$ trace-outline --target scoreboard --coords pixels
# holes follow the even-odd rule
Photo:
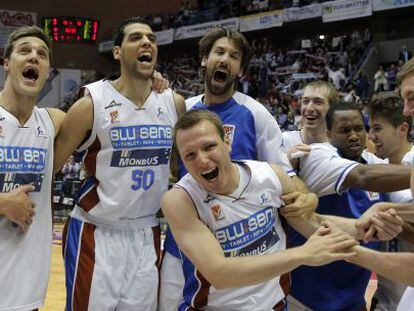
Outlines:
[[[95,43],[96,41],[99,28],[99,21],[94,19],[79,17],[44,17],[43,20],[43,28],[45,32],[53,42],[72,42],[91,43]]]

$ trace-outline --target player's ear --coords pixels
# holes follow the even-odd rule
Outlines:
[[[121,55],[121,47],[119,46],[114,46],[112,50],[114,59],[117,60],[119,60]]]
[[[207,57],[205,56],[203,56],[201,60],[201,67],[205,68],[207,64]]]

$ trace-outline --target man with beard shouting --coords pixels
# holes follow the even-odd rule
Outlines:
[[[276,121],[263,105],[252,98],[234,90],[236,78],[242,75],[243,71],[247,69],[249,52],[249,45],[245,37],[239,32],[222,28],[215,28],[208,32],[199,42],[199,54],[201,58],[201,65],[205,72],[204,81],[205,93],[186,100],[186,110],[206,109],[215,113],[219,116],[224,125],[224,129],[232,147],[231,156],[232,160],[242,160],[246,159],[266,161],[281,166],[293,179],[295,186],[306,190],[306,188],[295,175],[282,148],[282,138],[280,129]],[[182,297],[184,285],[183,266],[184,274],[192,270],[192,264],[181,252],[175,244],[172,234],[168,230],[164,248],[166,252],[162,263],[159,311],[176,310]],[[179,177],[184,176],[187,172],[181,162]],[[298,213],[310,213],[314,211],[302,210]]]

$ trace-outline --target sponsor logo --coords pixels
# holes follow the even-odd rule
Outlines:
[[[170,156],[171,152],[171,148],[161,148],[157,149],[147,149],[125,150],[117,150],[113,152],[110,167],[127,167],[150,166],[165,165],[169,163]]]
[[[211,210],[216,220],[217,221],[225,218],[224,214],[220,206],[221,205],[213,205],[215,206],[211,206]]]
[[[130,149],[146,147],[166,147],[171,148],[172,144],[172,127],[164,125],[138,125],[140,126],[119,127],[115,127],[109,130],[109,134],[112,145],[114,149]]]
[[[120,121],[120,116],[118,110],[114,110],[110,112],[110,117],[111,123],[119,123]]]
[[[123,103],[119,103],[114,100],[112,100],[108,105],[103,108],[105,109],[109,109],[115,107],[123,105],[121,104]]]
[[[164,114],[164,112],[162,108],[163,107],[159,107],[157,110],[157,117],[159,117]]]
[[[207,194],[207,196],[203,201],[203,203],[207,203],[205,204],[209,203],[215,199],[214,197],[209,194]]]
[[[267,207],[246,218],[215,231],[215,235],[222,247],[224,251],[229,251],[234,249],[243,247],[262,237],[268,233],[274,225],[275,221],[274,215],[272,207]]]
[[[260,205],[268,205],[270,201],[270,197],[269,194],[266,193],[262,193],[260,196]]]
[[[46,132],[40,127],[42,126],[38,126],[37,129],[37,136],[39,137],[48,138],[48,136]]]
[[[0,172],[12,172],[19,171],[26,172],[26,171],[33,172],[39,172],[44,170],[46,157],[47,153],[47,149],[25,147],[5,146],[0,146]]]
[[[378,192],[374,192],[366,191],[367,196],[370,201],[376,201],[380,200],[380,194]]]
[[[35,187],[35,192],[40,192],[44,176],[43,174],[27,173],[0,173],[0,192],[9,192],[13,190],[22,185],[26,185],[30,184]]]

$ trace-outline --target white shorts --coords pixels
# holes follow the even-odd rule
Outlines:
[[[92,310],[100,311],[113,310],[156,310],[158,285],[158,264],[153,228],[147,228],[128,230],[117,230],[101,227],[73,218],[69,218],[64,236],[63,247],[66,273],[67,311]]]
[[[177,258],[166,251],[162,261],[161,269],[159,301],[158,311],[177,311],[179,303],[183,300],[184,277],[182,269],[182,263],[181,259]]]

